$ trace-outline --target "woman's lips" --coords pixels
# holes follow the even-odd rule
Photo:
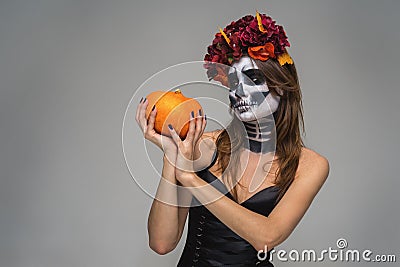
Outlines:
[[[250,106],[257,105],[257,102],[253,101],[241,100],[234,104],[233,108],[236,108],[240,106]]]
[[[251,109],[251,107],[258,105],[257,102],[251,101],[242,100],[238,102],[232,107],[238,110],[240,113],[245,112]]]
[[[241,106],[237,107],[237,108],[240,113],[247,112],[250,108],[250,106]]]

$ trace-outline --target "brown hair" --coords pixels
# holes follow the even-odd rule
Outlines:
[[[276,133],[276,148],[275,155],[278,162],[278,167],[275,173],[276,178],[275,182],[279,190],[277,202],[281,199],[293,181],[295,177],[299,162],[301,151],[304,146],[301,133],[305,134],[303,115],[302,99],[299,82],[296,69],[294,64],[287,64],[280,66],[279,62],[275,59],[270,59],[266,61],[255,60],[258,67],[265,75],[267,84],[271,92],[280,95],[280,102],[277,110],[274,114]],[[233,114],[233,119],[228,125],[218,136],[216,142],[218,156],[219,168],[223,174],[223,178],[233,189],[233,195],[237,196],[237,185],[242,186],[236,181],[240,179],[237,175],[237,168],[234,167],[240,165],[240,150],[243,144],[245,134],[240,120]]]

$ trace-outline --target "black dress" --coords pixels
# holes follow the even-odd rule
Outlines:
[[[189,267],[193,266],[202,267],[225,266],[238,267],[263,266],[273,267],[273,265],[269,260],[269,253],[260,255],[261,261],[257,255],[258,251],[253,248],[247,241],[235,233],[216,217],[193,196],[191,208],[189,210],[188,232],[184,249],[176,267]],[[267,216],[273,210],[278,193],[278,187],[272,186],[264,189],[258,192],[240,205],[254,212]],[[234,199],[223,182],[212,174],[208,169],[216,162],[216,156],[212,164],[207,168],[196,173],[200,177],[204,180],[210,183],[222,193],[233,200]]]

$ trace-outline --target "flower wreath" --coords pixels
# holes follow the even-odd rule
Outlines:
[[[272,18],[264,14],[260,14],[256,11],[256,17],[251,15],[247,15],[236,21],[232,22],[222,30],[215,34],[215,37],[212,43],[207,49],[208,53],[204,57],[207,74],[210,80],[213,79],[227,86],[227,76],[224,71],[222,64],[230,66],[241,58],[243,53],[247,53],[251,58],[265,61],[271,58],[277,59],[281,66],[285,64],[293,64],[293,60],[287,52],[285,47],[290,47],[290,43],[282,26],[277,24]]]

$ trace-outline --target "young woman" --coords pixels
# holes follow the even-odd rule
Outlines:
[[[198,111],[181,115],[190,117],[189,133],[185,139],[181,140],[173,127],[170,128],[171,137],[161,136],[154,131],[154,124],[157,108],[153,109],[147,121],[144,114],[148,103],[146,99],[141,101],[137,110],[136,119],[146,138],[164,150],[164,163],[161,180],[148,219],[149,246],[158,253],[165,254],[173,250],[181,238],[188,212],[189,216],[188,232],[185,247],[177,266],[273,266],[269,259],[270,251],[285,240],[298,224],[328,176],[329,164],[324,157],[304,146],[300,129],[304,128],[300,87],[295,66],[285,47],[290,46],[284,30],[268,16],[257,13],[255,17],[248,15],[229,25],[217,34],[205,57],[207,72],[210,78],[219,81],[230,88],[229,96],[232,120],[225,129],[205,133],[206,115]],[[168,203],[180,203],[176,207],[159,200],[168,198]]]

